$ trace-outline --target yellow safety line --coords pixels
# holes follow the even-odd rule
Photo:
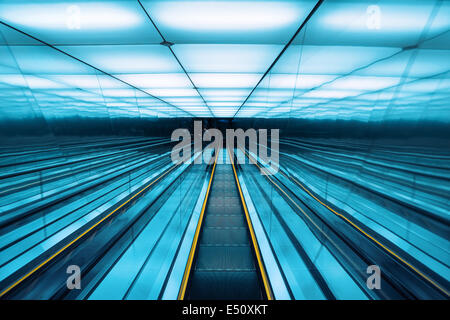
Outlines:
[[[213,167],[207,189],[204,201],[202,207],[199,219],[194,236],[193,242],[191,247],[182,281],[179,292],[178,296],[178,300],[183,300],[184,298],[191,269],[195,253],[198,240],[203,219],[210,190],[214,174],[218,156],[221,151],[217,151]]]
[[[295,178],[293,176],[289,177],[282,173],[287,177],[291,179],[317,201],[333,213],[343,219],[368,238],[377,244],[389,253],[395,257],[409,267],[414,271],[425,279],[448,296],[450,295],[445,289],[441,287],[431,279],[419,270],[397,254],[363,230],[353,222],[343,215],[337,212],[326,204],[316,197],[306,188]]]
[[[0,298],[7,293],[34,273],[45,265],[77,241],[109,217],[131,201],[141,193],[147,189],[156,182],[166,175],[180,164],[177,164],[165,172],[157,178],[151,182],[140,191],[134,195],[129,199],[107,215],[100,220],[62,248],[45,260],[40,264],[22,277],[3,291],[0,294]]]
[[[289,179],[292,179],[304,190],[317,201],[333,213],[352,225],[353,227],[359,231],[365,236],[374,242],[389,253],[402,262],[438,289],[448,296],[450,295],[445,289],[441,287],[431,279],[409,263],[394,252],[381,243],[359,227],[345,216],[337,212],[327,205],[321,201],[316,197],[307,189],[299,182],[293,177],[290,177],[280,171],[281,173]],[[278,187],[306,216],[308,216],[295,202],[295,201],[290,198],[279,186],[268,177],[270,181]],[[262,169],[258,164],[254,162],[248,154],[244,151],[247,156],[258,168]]]
[[[273,300],[273,296],[268,279],[264,266],[262,262],[261,256],[252,224],[247,208],[245,200],[243,196],[241,188],[234,165],[234,161],[229,150],[228,151],[232,166],[236,182],[239,192],[243,208],[245,213],[246,219],[250,233],[258,264],[261,274],[266,294],[268,300]]]

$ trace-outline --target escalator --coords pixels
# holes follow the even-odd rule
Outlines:
[[[203,220],[197,242],[193,244],[195,254],[192,265],[187,271],[186,291],[183,298],[188,300],[209,299],[241,299],[258,300],[270,298],[270,293],[267,293],[268,285],[264,286],[263,279],[264,270],[261,262],[258,263],[256,256],[257,245],[252,239],[249,223],[246,218],[246,213],[235,178],[233,165],[225,162],[227,153],[224,149],[219,155],[223,159],[222,164],[217,164],[213,173],[209,194],[204,211]]]

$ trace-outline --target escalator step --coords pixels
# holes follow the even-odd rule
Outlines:
[[[230,164],[217,165],[213,180],[196,253],[196,263],[191,272],[191,277],[189,283],[189,288],[186,294],[187,299],[263,299],[262,290],[255,263],[247,223],[232,168]]]
[[[216,270],[251,269],[255,269],[252,252],[250,246],[236,246],[238,245],[230,246],[214,246],[200,245],[198,248],[198,252],[197,263],[195,269],[196,272],[202,269],[211,270]]]
[[[223,180],[218,180],[214,182],[215,184],[215,190],[233,190],[234,188],[235,181],[231,179],[221,179]]]
[[[198,271],[193,274],[192,285],[188,299],[208,299],[215,300],[220,299],[255,300],[262,299],[257,276],[256,271],[229,271],[225,272],[205,271]],[[217,284],[213,286],[209,285],[212,283]]]
[[[222,214],[216,215],[211,213],[205,217],[204,223],[204,227],[220,227],[224,226],[233,227],[238,227],[245,226],[245,222],[244,217],[240,214],[236,214],[232,215]],[[223,212],[222,210],[221,213]]]
[[[218,206],[212,205],[212,200],[210,203],[208,200],[208,211],[206,215],[207,217],[209,214],[216,215],[227,215],[225,216],[234,215],[241,215],[242,217],[242,210],[240,207],[232,206]]]
[[[208,207],[235,207],[241,209],[241,203],[238,197],[234,196],[227,196],[223,193],[218,193],[214,194],[212,192],[208,201],[209,203]]]
[[[232,228],[228,227],[224,228],[204,227],[200,240],[200,244],[227,244],[248,245],[250,240],[247,234],[247,230],[241,226],[240,228],[236,227]]]

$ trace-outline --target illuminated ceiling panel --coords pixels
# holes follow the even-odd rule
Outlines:
[[[300,117],[314,119],[366,119],[371,118],[380,120],[403,113],[392,111],[406,107],[423,109],[425,103],[435,106],[444,106],[449,95],[448,79],[450,78],[450,53],[447,39],[450,32],[450,7],[448,2],[420,0],[406,3],[399,1],[347,1],[325,1],[310,19],[305,29],[301,31],[238,112],[237,117],[257,116],[262,117]],[[423,112],[408,112],[403,112],[405,118],[422,116]]]
[[[175,45],[173,48],[178,57],[182,60],[183,64],[188,72],[230,72],[253,73],[263,73],[277,56],[284,46],[278,45],[245,45],[241,44],[237,45],[217,44],[208,45],[200,44],[185,44],[183,45]]]
[[[450,94],[450,5],[449,1],[419,0],[412,1],[388,0],[373,1],[327,0],[322,3],[294,38],[295,34],[317,2],[289,0],[267,1],[160,1],[149,0],[137,1],[52,1],[13,0],[0,2],[0,58],[0,109],[2,113],[22,115],[42,111],[46,117],[70,115],[96,116],[201,117],[301,117],[312,119],[383,119],[392,115],[410,117],[420,114],[416,110],[427,104],[435,114],[444,110]]]
[[[137,1],[1,1],[0,6],[0,20],[5,22],[23,31],[34,35],[38,35],[40,39],[54,45],[105,44],[139,44],[160,43],[161,39],[155,28],[149,25],[145,14],[140,7]],[[24,38],[18,37],[13,43],[23,43]]]
[[[288,42],[316,2],[308,0],[302,1],[288,0],[266,1],[142,1],[145,7],[151,15],[155,23],[168,40],[177,43],[236,44],[284,44]]]
[[[117,46],[77,46],[63,47],[62,49],[78,58],[107,72],[116,74],[125,73],[178,73],[183,72],[173,56],[171,56],[169,49],[160,45],[145,45],[133,46],[129,45]]]
[[[224,88],[237,89],[246,88],[240,100],[225,96],[223,98],[227,103],[227,107],[239,107],[257,83],[263,74],[282,49],[282,45],[256,45],[240,44],[236,45],[224,44],[183,44],[179,45],[174,45],[174,51],[186,69],[196,87],[200,90],[208,88]],[[218,105],[205,96],[206,103],[210,106],[215,106],[214,110],[221,111],[217,107]],[[229,108],[225,111],[231,112]]]

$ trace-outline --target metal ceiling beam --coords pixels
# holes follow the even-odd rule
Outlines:
[[[166,46],[171,52],[179,65],[191,83],[193,87],[201,98],[205,105],[208,109],[212,116],[214,117],[214,115],[212,111],[208,105],[206,101],[191,78],[183,65],[171,47],[174,43],[167,41],[153,20],[150,16],[148,12],[143,5],[140,0],[138,0],[138,2],[150,21],[162,39],[163,41],[159,44]]]
[[[265,72],[258,82],[235,113],[232,118],[233,119],[238,113],[253,93],[267,75],[278,61],[291,44],[295,39],[297,36],[317,10],[323,2],[325,0],[319,0],[313,8],[300,26],[295,33],[281,51],[269,67]]]

